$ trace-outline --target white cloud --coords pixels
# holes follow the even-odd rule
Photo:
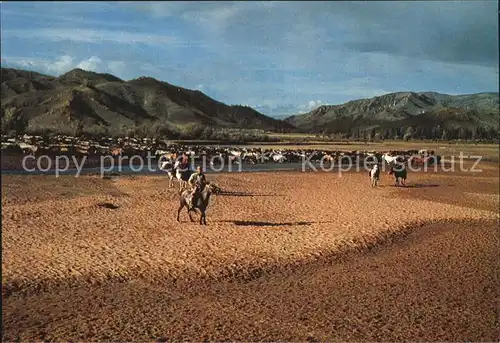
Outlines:
[[[75,67],[77,63],[74,62],[74,58],[68,55],[64,55],[55,60],[51,60],[39,58],[17,57],[9,57],[3,58],[4,63],[9,66],[18,67],[23,69],[34,70],[53,75],[58,75],[62,74]]]
[[[135,44],[140,43],[150,45],[162,46],[165,44],[172,43],[176,40],[173,36],[169,35],[146,33],[140,33],[123,31],[105,30],[81,29],[74,28],[68,29],[58,29],[47,28],[43,29],[29,30],[24,29],[6,30],[2,30],[2,35],[10,37],[23,38],[39,38],[54,41],[63,41],[67,40],[77,42],[93,43],[108,42],[112,42],[122,44]]]
[[[244,9],[240,6],[229,5],[231,6],[226,6],[212,9],[204,11],[190,11],[185,13],[182,17],[185,19],[193,21],[204,26],[209,29],[211,29],[214,33],[218,33],[225,29],[230,19],[236,17]]]
[[[317,101],[312,100],[310,101],[309,102],[307,106],[308,109],[312,110],[320,106],[321,106],[322,102],[321,100],[315,100]]]
[[[2,62],[7,65],[18,68],[38,71],[52,75],[58,76],[67,72],[75,68],[80,68],[84,70],[98,72],[102,73],[107,72],[122,78],[123,75],[127,70],[125,61],[111,61],[107,62],[103,61],[97,56],[92,56],[81,60],[69,55],[64,55],[54,60],[38,58],[18,57],[8,57],[2,58]]]
[[[2,8],[2,15],[28,18],[39,19],[37,20],[44,19],[52,24],[67,23],[82,25],[87,27],[91,26],[95,27],[96,26],[119,27],[123,29],[123,27],[128,27],[135,28],[141,26],[136,23],[128,21],[128,22],[109,20],[100,20],[85,18],[76,8],[67,8],[61,12],[62,11],[53,11],[53,10],[45,12],[35,11],[11,10]],[[76,3],[72,2],[73,6]],[[91,2],[87,2],[88,5]]]
[[[100,58],[96,56],[93,56],[88,59],[86,59],[80,62],[76,67],[84,70],[96,72],[98,67],[102,62]]]
[[[61,56],[56,60],[50,60],[38,58],[18,57],[7,57],[2,59],[3,63],[10,66],[24,69],[40,71],[40,72],[54,75],[58,75],[62,74],[75,67],[76,65],[73,57],[66,55]]]
[[[64,55],[66,56],[62,56],[55,62],[51,63],[47,63],[47,69],[51,72],[55,73],[56,74],[61,74],[71,69],[74,64],[74,60],[72,56]]]
[[[123,78],[125,78],[122,76],[128,72],[126,63],[123,61],[109,61],[107,64],[110,73],[118,77]]]

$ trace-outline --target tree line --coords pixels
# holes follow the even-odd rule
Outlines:
[[[359,128],[353,129],[346,132],[338,132],[332,133],[332,130],[328,129],[323,130],[322,135],[328,137],[335,139],[341,139],[364,140],[370,141],[375,140],[409,140],[413,139],[426,140],[495,140],[499,139],[499,130],[492,127],[487,128],[481,127],[448,127],[444,128],[439,125],[432,127],[428,127],[410,126],[406,127],[376,128],[365,129]]]

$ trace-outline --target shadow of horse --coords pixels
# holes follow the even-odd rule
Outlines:
[[[228,220],[224,221],[219,221],[221,222],[225,222],[232,223],[237,226],[305,226],[313,224],[313,222],[306,221],[288,222],[276,222],[258,221],[236,220]]]
[[[440,185],[436,184],[413,184],[411,185],[406,185],[406,188],[431,188],[440,187]]]
[[[219,196],[228,196],[247,197],[252,197],[254,196],[263,197],[267,196],[272,197],[281,197],[285,195],[273,194],[257,194],[253,193],[237,192],[225,191],[221,191],[216,194]]]

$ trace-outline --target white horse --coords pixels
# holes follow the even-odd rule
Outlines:
[[[186,188],[187,188],[187,184],[188,184],[187,180],[183,180],[182,177],[182,172],[178,169],[176,169],[176,173],[175,176],[179,183],[179,191],[181,191]]]
[[[280,152],[274,152],[272,156],[274,162],[281,163],[282,163],[287,160],[285,156]]]
[[[179,168],[180,161],[176,161],[172,168],[172,166],[171,161],[167,161],[161,164],[160,170],[164,171],[167,173],[169,180],[169,188],[173,187],[173,183],[175,178],[179,183],[180,191],[182,191],[182,189],[187,187],[187,181],[183,180],[182,177],[182,172]]]
[[[369,173],[371,184],[372,187],[378,186],[377,185],[380,179],[380,170],[377,164],[375,164],[369,172]]]
[[[396,162],[397,156],[392,156],[388,154],[390,153],[386,153],[382,155],[383,161],[384,159],[386,163],[391,164],[395,162]]]
[[[242,153],[242,151],[231,150],[230,153],[232,155],[236,157],[241,157]]]
[[[180,163],[179,161],[176,161],[176,163],[174,167],[175,173],[175,177],[179,183],[179,190],[180,192],[184,189],[188,188],[188,182],[189,178],[193,172],[191,170],[185,178],[184,180],[183,178],[185,170],[180,170],[178,167]]]
[[[387,164],[392,165],[398,162],[403,162],[406,160],[404,156],[399,155],[395,156],[390,155],[387,153],[386,153],[382,155],[382,158]]]
[[[164,161],[160,167],[160,168],[161,171],[165,171],[167,173],[169,180],[169,188],[173,187],[174,173],[178,166],[178,161],[176,161],[173,167],[171,161]]]

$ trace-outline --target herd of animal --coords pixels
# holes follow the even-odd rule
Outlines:
[[[404,163],[393,163],[390,167],[389,175],[393,175],[395,179],[395,186],[406,186],[407,172],[406,167]],[[369,171],[368,174],[370,178],[370,183],[372,187],[376,187],[380,180],[380,176],[381,170],[379,164],[374,164]]]
[[[174,160],[184,153],[195,163],[202,160],[215,164],[228,162],[256,164],[261,163],[273,163],[300,162],[307,160],[311,162],[344,163],[367,158],[375,159],[380,162],[383,158],[389,163],[395,158],[404,160],[411,164],[424,163],[439,163],[440,158],[431,151],[405,150],[401,151],[390,151],[384,154],[374,151],[350,151],[303,149],[271,149],[252,147],[234,147],[219,145],[191,145],[179,144],[153,138],[114,138],[106,137],[94,140],[62,135],[50,137],[25,135],[7,138],[2,136],[2,153],[40,156],[44,155],[51,156],[85,156],[89,157],[112,156],[135,156],[159,158],[164,157]]]
[[[63,155],[86,156],[90,157],[94,156],[119,155],[140,155],[147,154],[147,151],[155,150],[166,146],[166,142],[152,138],[145,138],[141,139],[130,137],[119,138],[105,137],[97,139],[89,139],[64,135],[47,136],[29,135],[26,134],[13,137],[2,136],[2,153],[32,155],[43,155],[54,156]]]
[[[186,208],[190,221],[195,222],[191,213],[199,211],[200,216],[199,221],[199,225],[206,225],[206,211],[209,205],[211,195],[215,193],[221,193],[222,191],[218,186],[211,182],[207,182],[200,190],[200,195],[194,203],[192,209],[188,204],[187,200],[190,195],[191,191],[188,187],[188,181],[193,171],[189,170],[180,170],[178,160],[173,164],[169,161],[162,163],[161,169],[166,172],[169,178],[169,188],[173,187],[173,181],[176,180],[179,182],[179,199],[180,203],[177,213],[177,221],[180,222],[180,214],[183,208]],[[404,163],[398,162],[391,162],[389,174],[394,176],[395,180],[395,186],[406,186],[407,170]],[[375,162],[369,171],[370,182],[372,187],[376,187],[380,179],[381,170],[379,164]]]
[[[186,199],[189,193],[187,183],[193,171],[180,169],[178,165],[181,158],[188,159],[192,165],[205,161],[211,165],[223,163],[245,163],[254,164],[303,162],[340,164],[357,162],[369,160],[372,166],[369,172],[371,186],[377,186],[380,179],[380,164],[385,162],[390,168],[389,174],[394,175],[396,182],[396,186],[406,186],[407,172],[406,166],[410,164],[439,164],[441,158],[432,151],[424,150],[409,150],[389,151],[384,153],[373,151],[348,151],[304,149],[269,149],[257,147],[234,147],[219,145],[189,145],[173,143],[161,140],[146,138],[142,139],[130,138],[104,138],[97,140],[84,140],[74,137],[60,135],[47,138],[36,136],[24,135],[10,138],[2,137],[2,153],[11,153],[24,155],[73,156],[87,156],[91,157],[108,156],[149,156],[159,160],[164,159],[160,169],[167,173],[169,180],[169,188],[173,187],[174,179],[179,182],[180,205],[177,217],[178,221],[182,208],[186,207]],[[208,183],[202,191],[200,197],[194,207],[201,211],[200,224],[206,223],[205,212],[209,202],[211,193],[221,191],[216,185]],[[188,206],[188,213],[192,222],[191,211]]]
[[[193,208],[189,208],[187,200],[191,192],[188,188],[188,182],[193,172],[190,168],[184,169],[180,167],[181,163],[180,159],[173,160],[169,159],[161,164],[160,169],[168,174],[169,181],[168,188],[172,188],[174,180],[177,180],[179,184],[180,205],[177,212],[177,221],[180,221],[180,214],[183,208],[187,208],[187,212],[191,221],[194,222],[191,212],[198,210],[200,213],[199,223],[206,225],[206,211],[212,194],[216,192],[221,192],[221,189],[213,183],[209,182],[204,185],[200,191],[200,195],[195,203],[193,203]],[[389,163],[389,174],[394,176],[395,180],[395,186],[406,186],[407,172],[406,165],[408,161],[398,156],[392,156],[388,154],[383,154],[382,158]],[[376,187],[380,179],[381,168],[379,162],[374,162],[369,171],[370,182],[372,187]]]

